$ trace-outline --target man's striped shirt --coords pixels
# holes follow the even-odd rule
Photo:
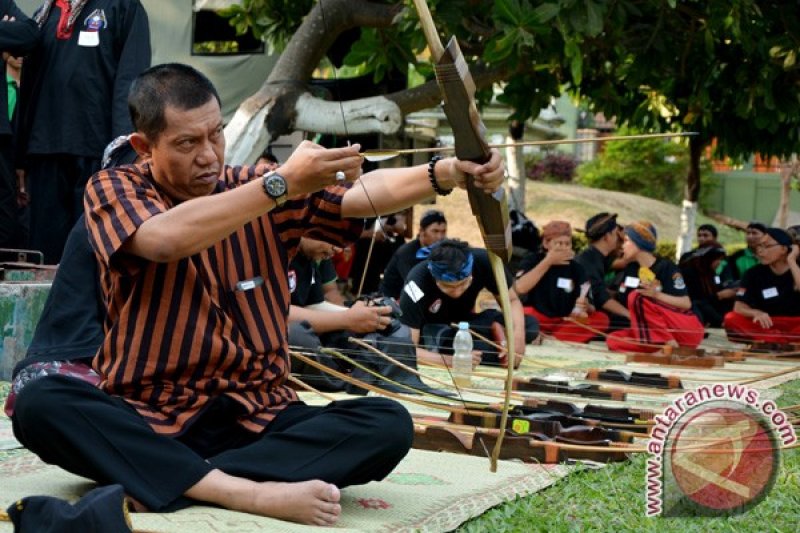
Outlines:
[[[343,245],[358,238],[362,227],[361,220],[341,220],[340,209],[346,186],[335,186],[305,197],[295,198],[278,208],[253,220],[203,252],[171,263],[156,263],[121,251],[122,246],[145,220],[171,209],[175,203],[154,183],[148,163],[98,172],[87,186],[86,209],[90,241],[98,258],[102,289],[107,307],[106,338],[92,365],[104,378],[102,386],[108,393],[125,397],[158,433],[178,435],[198,416],[211,398],[225,393],[244,406],[245,413],[238,422],[248,430],[259,432],[279,411],[298,396],[284,383],[289,370],[287,324],[290,301],[286,269],[302,235]],[[232,189],[256,177],[255,167],[226,167],[213,195]]]

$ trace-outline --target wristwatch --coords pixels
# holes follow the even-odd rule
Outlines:
[[[265,194],[272,199],[278,207],[284,204],[288,198],[287,191],[287,186],[286,179],[275,171],[270,171],[262,177],[262,184]]]

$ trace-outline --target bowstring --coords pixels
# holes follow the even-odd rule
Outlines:
[[[377,224],[385,235],[386,233],[382,220],[369,194],[363,179],[359,178],[359,181],[371,208],[377,219]],[[460,400],[464,405],[466,410],[466,403],[460,389],[456,384],[444,358],[444,354],[440,354],[443,365],[446,369],[455,387]],[[338,98],[345,136],[349,138],[349,134],[346,123],[346,117],[344,111],[342,98]],[[334,84],[337,90],[338,96],[341,96],[337,67],[331,61],[331,66],[334,79]],[[327,30],[327,23],[323,6],[324,0],[319,1],[320,10],[323,26]],[[480,435],[477,436],[485,452],[487,457],[491,457],[489,451]],[[365,264],[361,284],[363,287],[363,279],[366,275],[369,264]]]
[[[350,137],[343,105],[340,82],[338,75],[338,67],[329,59],[331,69],[334,79],[334,86],[336,89],[337,99],[340,109],[344,134],[347,141],[347,145],[350,146]],[[387,234],[383,221],[376,208],[363,180],[359,177],[358,181],[361,185],[372,211],[376,217],[376,224],[383,234]],[[371,253],[373,248],[376,236],[374,228],[368,255],[365,262],[359,286],[357,297],[361,297],[361,292],[368,270]],[[319,0],[319,5],[322,22],[327,33],[327,22],[323,5],[325,0]]]

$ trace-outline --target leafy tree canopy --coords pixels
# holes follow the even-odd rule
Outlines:
[[[795,3],[748,0],[616,0],[552,0],[544,3],[525,0],[428,0],[441,36],[456,35],[471,66],[507,71],[499,99],[514,109],[513,120],[536,116],[540,109],[564,89],[590,101],[593,109],[646,130],[693,130],[701,133],[696,143],[706,146],[715,137],[720,154],[743,158],[753,152],[783,156],[797,151],[800,122],[800,98],[797,56],[800,51],[800,16]],[[405,0],[406,8],[388,28],[363,28],[343,62],[352,73],[371,73],[377,81],[392,70],[406,72],[409,65],[427,79],[432,79],[432,70],[425,54],[425,43],[412,2]],[[226,13],[240,31],[252,31],[280,51],[315,2],[311,0],[244,0]],[[492,95],[487,88],[479,95],[484,101]],[[395,5],[399,2],[377,1],[371,3]],[[365,2],[353,0],[352,10]]]

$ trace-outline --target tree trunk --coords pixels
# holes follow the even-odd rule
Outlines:
[[[686,252],[691,249],[693,237],[695,230],[696,219],[701,185],[700,178],[700,162],[705,142],[700,136],[694,136],[689,139],[690,157],[690,162],[681,214],[681,227],[676,246],[676,261]]]
[[[774,221],[774,225],[781,228],[786,228],[788,225],[790,199],[791,185],[792,178],[796,175],[798,168],[798,163],[797,156],[793,154],[790,160],[783,160],[781,164],[781,170],[780,174],[781,180],[781,186],[779,206]]]
[[[396,133],[403,126],[403,118],[406,114],[435,106],[442,100],[436,81],[431,81],[414,88],[385,95],[348,101],[342,103],[315,98],[307,88],[312,75],[327,51],[341,33],[353,28],[368,27],[377,28],[388,27],[395,23],[403,7],[401,3],[391,5],[363,0],[326,0],[322,13],[322,2],[316,3],[295,33],[259,91],[243,102],[225,128],[226,148],[226,161],[230,164],[250,164],[273,139],[300,130],[341,135],[378,132],[386,134]],[[472,74],[476,87],[480,89],[507,78],[511,74],[506,70],[477,68]]]
[[[509,208],[518,210],[523,213],[525,212],[526,185],[527,179],[525,174],[524,157],[522,147],[516,146],[508,146],[506,150],[507,172],[508,170],[507,183],[509,194]],[[509,126],[509,132],[507,136],[507,143],[515,143],[520,141],[524,136],[524,124],[521,124],[517,121],[512,121]]]

